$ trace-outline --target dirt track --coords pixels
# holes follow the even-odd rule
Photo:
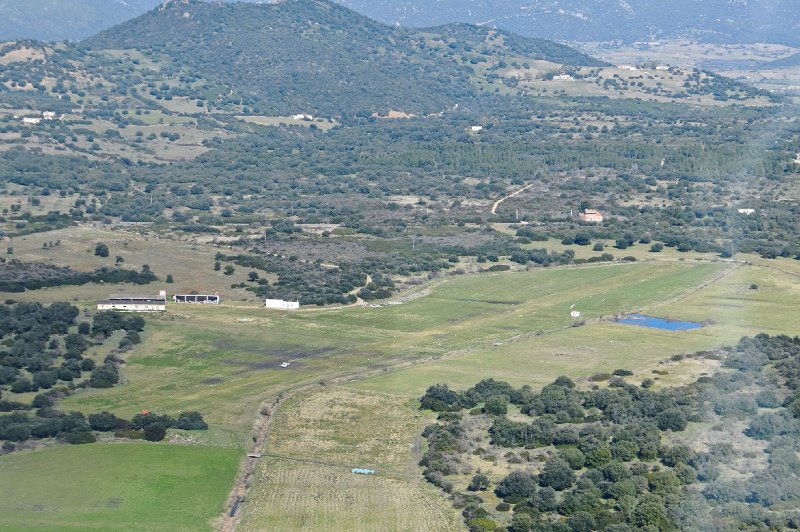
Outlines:
[[[239,520],[239,507],[245,499],[252,484],[259,460],[264,451],[274,413],[285,396],[279,396],[268,406],[262,405],[254,427],[255,439],[253,445],[241,467],[230,494],[221,526],[218,528],[223,532],[233,532]]]
[[[500,204],[504,201],[510,198],[519,194],[532,186],[536,183],[531,183],[520,189],[519,189],[512,193],[496,201],[493,205],[491,209],[491,214],[496,215],[496,211]]]

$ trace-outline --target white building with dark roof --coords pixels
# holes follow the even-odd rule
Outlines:
[[[220,304],[220,296],[217,294],[174,294],[172,300],[177,303],[188,303],[211,304]]]
[[[158,296],[140,295],[116,295],[109,297],[109,299],[97,302],[97,310],[107,310],[125,312],[162,312],[166,310],[166,291],[161,291]]]

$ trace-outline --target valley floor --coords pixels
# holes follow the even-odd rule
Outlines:
[[[742,335],[797,333],[800,268],[795,260],[737,262],[711,261],[708,257],[666,253],[648,261],[453,276],[426,288],[424,296],[380,308],[358,307],[279,313],[243,301],[217,307],[171,306],[166,314],[149,318],[143,342],[132,351],[121,371],[124,383],[110,390],[83,390],[60,402],[60,409],[88,412],[108,410],[126,418],[144,409],[169,413],[198,409],[212,427],[204,433],[172,434],[161,444],[102,444],[23,451],[0,457],[0,477],[24,479],[25,489],[3,491],[0,523],[11,529],[66,527],[108,529],[130,522],[151,530],[221,528],[238,461],[243,464],[264,407],[281,397],[258,466],[236,511],[238,529],[452,530],[462,527],[459,516],[442,495],[422,479],[417,463],[424,446],[418,435],[434,416],[418,410],[418,398],[430,384],[444,383],[460,390],[488,377],[539,387],[563,373],[578,381],[619,368],[632,370],[631,383],[652,377],[658,387],[684,383],[714,369],[711,362],[671,361],[669,357],[735,343]],[[693,331],[673,332],[617,324],[613,317],[633,311],[668,318],[702,321],[706,326]],[[83,287],[1,295],[13,299],[73,300],[88,309],[104,287]],[[53,476],[93,489],[84,496],[72,491],[53,496]],[[375,469],[377,474],[365,476],[350,473],[356,467]],[[571,308],[581,311],[580,319],[570,318]]]

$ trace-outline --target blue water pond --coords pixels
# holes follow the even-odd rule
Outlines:
[[[637,314],[629,314],[618,320],[619,323],[634,325],[672,331],[681,331],[697,329],[703,327],[702,323],[683,321],[677,321]]]

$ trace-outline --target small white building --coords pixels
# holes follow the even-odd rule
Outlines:
[[[295,120],[313,120],[313,116],[309,114],[296,114],[291,117]]]
[[[657,65],[656,68],[656,70],[664,71],[669,70],[670,66],[668,65]]]
[[[556,75],[551,79],[556,80],[574,80],[574,76],[567,74],[559,74],[561,75]]]
[[[180,303],[188,303],[211,304],[220,304],[220,296],[217,294],[176,294],[172,296],[173,302]]]
[[[634,71],[638,70],[637,66],[625,64],[623,65],[618,65],[617,68],[621,70],[625,70]]]
[[[483,130],[483,126],[477,125],[472,125],[474,126],[470,126],[469,130],[472,132],[479,132]]]
[[[97,302],[97,310],[108,310],[126,312],[162,312],[166,310],[166,291],[161,291],[158,296],[140,296],[118,295],[112,296],[107,300]]]
[[[737,213],[743,214],[748,216],[755,213],[755,209],[751,208],[739,208]]]
[[[265,299],[265,307],[269,309],[284,310],[294,310],[299,309],[300,306],[299,301],[288,301],[276,299]]]
[[[42,115],[43,119],[49,121],[54,120],[56,115],[55,113],[56,112],[46,111],[42,113]]]
[[[26,125],[37,125],[41,123],[42,119],[43,118],[37,117],[23,117],[22,119],[22,123]]]

